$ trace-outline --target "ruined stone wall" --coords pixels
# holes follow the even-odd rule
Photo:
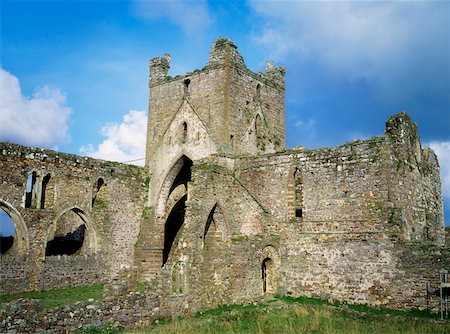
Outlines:
[[[160,145],[162,141],[176,142],[178,138],[183,137],[183,122],[187,123],[187,133],[193,133],[193,137],[200,141],[209,140],[213,142],[215,147],[214,152],[240,153],[272,152],[285,148],[284,82],[284,68],[269,64],[265,73],[254,73],[247,68],[235,45],[228,39],[217,39],[211,47],[208,64],[202,69],[172,78],[166,74],[170,65],[170,56],[153,58],[150,63],[150,89],[147,146],[147,165],[154,170],[155,156],[161,152]],[[208,134],[207,138],[201,134],[191,130],[191,121],[202,123]],[[186,103],[195,115],[188,117],[176,116]],[[170,125],[178,117],[184,120],[177,124],[177,133],[166,134]],[[212,152],[204,152],[202,157],[206,156]]]
[[[168,198],[177,165],[186,159],[195,161],[219,152],[230,154],[265,152],[272,152],[285,148],[284,101],[284,68],[273,67],[270,63],[264,73],[252,73],[245,65],[234,44],[228,39],[216,39],[210,50],[208,64],[202,69],[173,78],[167,75],[171,60],[168,55],[152,59],[150,63],[150,91],[146,165],[149,171],[150,182],[147,208],[148,218],[142,225],[142,264],[147,268],[149,261],[153,263],[149,268],[157,269],[157,258],[160,254],[165,221],[169,213]]]
[[[397,227],[399,235],[407,240],[436,243],[444,245],[443,223],[444,224],[441,186],[437,158],[434,152],[429,148],[422,149],[416,125],[412,121],[406,113],[399,113],[386,122],[386,138],[389,142],[390,168],[393,172],[389,176],[389,202],[392,204],[390,222]]]
[[[98,283],[104,281],[123,267],[129,267],[134,262],[134,246],[139,230],[140,216],[146,195],[145,184],[145,172],[143,168],[98,160],[46,150],[5,143],[0,143],[0,207],[10,215],[15,225],[15,235],[13,247],[0,257],[2,268],[0,272],[1,293],[10,293],[16,291]],[[73,255],[68,254],[60,255],[45,254],[51,241],[66,237],[74,228],[85,225],[83,244]],[[32,203],[27,203],[27,181],[33,171],[36,179]],[[66,239],[65,252],[73,245],[73,239]],[[98,181],[103,180],[98,190]]]
[[[165,279],[165,292],[170,298],[196,295],[197,307],[204,308],[216,305],[254,301],[262,296],[262,292],[257,287],[261,286],[259,253],[266,246],[267,234],[266,228],[268,215],[261,206],[226,166],[227,158],[220,162],[212,162],[200,161],[193,166],[193,174],[186,211],[185,221],[173,246],[168,261],[162,269],[162,275]]]
[[[417,204],[409,198],[392,201],[392,180],[402,176],[402,171],[396,168],[397,157],[391,153],[397,143],[386,136],[363,141],[357,141],[332,149],[306,150],[289,150],[283,153],[235,158],[224,156],[214,156],[194,163],[186,212],[186,219],[172,250],[170,260],[164,267],[167,286],[177,285],[173,292],[169,287],[166,292],[181,296],[191,294],[197,295],[199,305],[209,306],[261,299],[273,293],[314,296],[329,299],[394,308],[426,308],[426,282],[435,283],[437,271],[450,265],[438,237],[443,231],[442,220],[435,236],[430,238],[423,248],[405,238],[392,218],[392,209],[399,205],[407,209]],[[433,161],[427,165],[430,174],[413,175],[417,191],[427,191],[438,199],[441,193],[432,191],[429,176],[438,172],[438,166]],[[270,289],[264,292],[262,276],[263,261],[268,258],[273,262],[275,279],[270,284]],[[205,232],[212,216],[215,223],[211,234]],[[441,210],[441,204],[437,200],[436,209]],[[179,291],[180,273],[183,287]],[[437,182],[432,187],[441,187]]]
[[[279,78],[270,75],[270,73],[253,73],[245,68],[238,68],[234,67],[230,69],[230,78],[229,80],[231,101],[230,112],[230,136],[233,136],[230,145],[234,148],[231,152],[243,153],[250,154],[279,151],[285,149],[284,80],[284,69],[278,68],[275,70],[282,73]]]

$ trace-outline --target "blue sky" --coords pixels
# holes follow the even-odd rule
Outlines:
[[[338,145],[354,139],[361,139],[383,134],[385,121],[393,114],[406,110],[418,125],[422,143],[433,148],[440,157],[447,226],[450,219],[450,3],[446,1],[384,2],[354,1],[322,1],[318,2],[294,1],[1,1],[0,139],[27,145],[54,148],[61,151],[120,161],[144,159],[145,128],[148,93],[148,59],[170,52],[172,67],[169,74],[175,75],[203,67],[207,61],[209,47],[216,37],[231,37],[250,68],[255,71],[263,70],[265,61],[270,59],[287,67],[286,98],[287,140],[288,148],[300,145],[310,148]]]

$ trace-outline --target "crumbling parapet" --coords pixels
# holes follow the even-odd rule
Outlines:
[[[210,48],[208,62],[208,66],[212,67],[216,66],[227,65],[231,65],[246,68],[244,61],[242,57],[237,50],[237,46],[234,44],[230,38],[217,38]]]
[[[429,148],[422,148],[417,126],[405,111],[391,117],[386,123],[385,137],[388,145],[389,157],[388,161],[390,172],[386,174],[390,184],[388,196],[392,207],[389,221],[393,227],[399,228],[401,232],[400,238],[407,241],[416,241],[427,242],[444,246],[444,232],[443,203],[438,161],[435,153]]]
[[[163,81],[167,78],[167,75],[170,68],[170,59],[171,59],[169,54],[166,54],[162,57],[156,57],[151,59],[150,62],[150,80],[149,82],[150,86],[156,84],[157,84]]]

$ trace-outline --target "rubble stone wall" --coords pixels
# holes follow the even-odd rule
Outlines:
[[[46,150],[0,142],[0,205],[11,217],[15,225],[15,235],[13,247],[0,257],[2,268],[0,272],[0,293],[8,293],[25,290],[91,284],[105,281],[123,267],[128,267],[134,263],[134,245],[137,239],[141,214],[146,194],[145,181],[145,172],[143,168],[98,160]],[[72,255],[46,256],[47,242],[54,239],[59,234],[64,235],[80,224],[86,225],[83,245],[80,250]],[[30,183],[32,172],[35,173],[34,201],[30,206],[26,202],[27,182]],[[68,212],[72,215],[72,221],[63,219]],[[99,191],[96,187],[99,179],[104,181]],[[44,178],[50,174],[50,180],[45,188]]]

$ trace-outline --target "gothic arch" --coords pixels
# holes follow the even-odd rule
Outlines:
[[[303,203],[303,174],[299,167],[291,167],[288,174],[287,189],[287,196],[288,214],[288,218],[292,218],[295,217],[299,218],[303,217],[304,212]]]
[[[278,252],[273,245],[266,245],[258,254],[258,261],[260,268],[261,286],[261,290],[262,294],[272,296],[276,294],[278,290],[278,279],[279,275],[278,273],[280,266],[280,260]]]
[[[59,213],[49,229],[47,235],[46,253],[49,255],[54,255],[48,249],[52,241],[56,240],[56,238],[75,233],[83,233],[82,245],[77,252],[77,255],[80,251],[83,254],[92,254],[98,251],[99,245],[99,240],[93,224],[88,216],[81,208],[74,206],[65,209]],[[65,221],[61,221],[62,217],[69,213],[73,216],[75,215],[80,219],[72,226],[61,226]],[[78,228],[83,225],[82,231]],[[59,236],[57,234],[62,232],[63,235]],[[63,251],[61,254],[65,254]]]
[[[187,199],[187,195],[182,196],[176,204],[175,204],[165,220],[164,231],[164,238],[163,259],[162,264],[164,265],[168,261],[169,257],[172,252],[173,247],[177,245],[177,242],[180,236],[180,231],[184,223],[185,215],[185,203]]]
[[[186,208],[186,202],[188,199],[188,188],[191,177],[192,160],[183,154],[172,166],[165,178],[160,189],[156,210],[156,217],[157,221],[164,224],[164,244],[162,248],[162,266],[168,261],[173,246],[177,244],[177,241],[180,236],[180,231],[184,223]]]
[[[155,212],[157,216],[162,217],[165,215],[165,209],[167,200],[174,189],[179,185],[176,181],[177,177],[182,169],[187,166],[190,168],[192,165],[192,160],[184,154],[175,160],[175,161],[169,171],[166,175],[162,183],[158,194]]]
[[[29,248],[29,239],[27,227],[23,219],[18,211],[10,204],[4,200],[0,199],[0,209],[3,209],[9,216],[13,222],[15,230],[15,234],[13,244],[11,248],[8,253],[12,255],[27,255]]]
[[[204,245],[208,237],[216,240],[217,241],[224,241],[228,239],[230,235],[230,229],[227,218],[221,205],[217,201],[213,206],[208,215],[203,232],[203,245]]]

